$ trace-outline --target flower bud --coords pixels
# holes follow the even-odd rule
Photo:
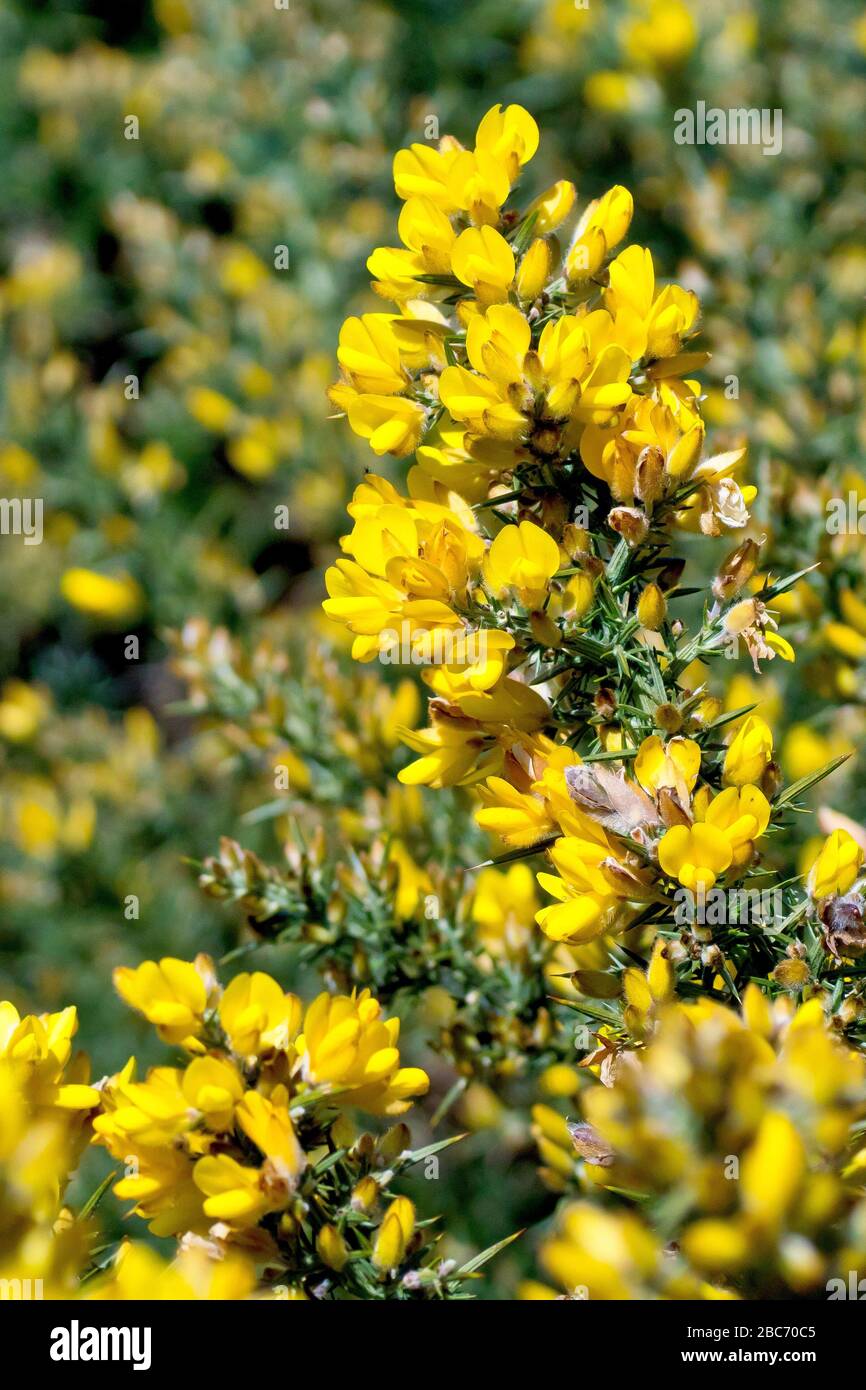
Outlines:
[[[648,446],[641,451],[635,468],[634,489],[635,496],[651,508],[662,492],[664,472],[664,455],[657,446]]]
[[[373,1252],[373,1262],[379,1270],[386,1271],[397,1268],[405,1257],[407,1247],[415,1228],[415,1210],[408,1198],[400,1196],[394,1199],[386,1212],[376,1237]]]
[[[522,260],[516,282],[517,297],[522,301],[527,302],[535,300],[543,291],[551,270],[552,258],[550,246],[541,238],[537,238],[529,247]]]
[[[377,1150],[382,1160],[387,1164],[393,1163],[409,1148],[411,1141],[411,1134],[406,1124],[402,1122],[387,1130],[377,1141]]]
[[[374,1178],[367,1176],[358,1182],[352,1192],[351,1203],[353,1210],[368,1214],[374,1209],[379,1199],[380,1189]]]
[[[348,1248],[342,1235],[333,1225],[326,1225],[319,1232],[316,1239],[317,1251],[324,1264],[339,1273],[344,1267],[348,1258]]]
[[[637,606],[637,617],[642,626],[652,631],[658,631],[666,618],[667,604],[664,595],[656,583],[650,583],[644,589],[640,596]]]
[[[834,896],[847,894],[858,877],[864,858],[863,849],[846,830],[840,828],[832,831],[827,838],[810,871],[808,878],[808,890],[813,900],[820,900]]]
[[[534,231],[541,236],[553,231],[567,218],[575,202],[576,192],[574,184],[566,180],[560,180],[540,195],[529,207],[528,215],[535,213],[536,217],[533,226]]]
[[[639,509],[626,507],[618,507],[611,510],[607,518],[608,526],[624,538],[629,546],[633,547],[643,542],[646,538],[649,528],[647,519],[644,513]]]
[[[755,572],[759,555],[759,547],[753,539],[747,539],[724,560],[712,585],[712,593],[719,601],[727,601],[742,589]]]
[[[780,962],[771,973],[770,977],[784,989],[793,992],[798,992],[803,988],[810,978],[809,966],[802,960],[786,960]]]
[[[704,427],[702,422],[695,425],[680,438],[667,457],[666,470],[669,477],[677,481],[690,475],[700,455],[704,437]]]
[[[691,724],[698,728],[706,727],[713,722],[721,715],[723,707],[722,702],[719,698],[712,696],[706,696],[694,707],[690,717]]]

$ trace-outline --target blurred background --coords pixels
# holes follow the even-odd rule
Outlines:
[[[723,672],[730,708],[758,700],[776,728],[790,780],[862,746],[866,615],[863,537],[827,535],[826,500],[865,495],[866,242],[866,18],[855,0],[587,0],[401,0],[131,0],[126,4],[6,0],[0,15],[0,325],[2,343],[1,498],[43,499],[43,544],[0,535],[0,995],[38,1011],[76,1002],[97,1074],[147,1050],[146,1035],[109,989],[111,968],[156,955],[223,954],[238,945],[238,924],[197,888],[195,867],[227,834],[272,857],[287,837],[290,813],[331,826],[357,845],[380,823],[402,752],[393,725],[423,719],[415,685],[351,670],[340,640],[318,616],[323,568],[335,554],[347,499],[371,458],[326,402],[340,321],[377,307],[364,267],[372,247],[396,241],[392,152],[438,126],[470,144],[479,119],[493,103],[522,102],[539,121],[543,142],[520,191],[527,198],[562,176],[575,180],[581,207],[616,181],[635,193],[634,239],[651,246],[658,274],[697,289],[704,306],[706,415],[716,450],[749,444],[749,477],[761,490],[754,514],[774,573],[822,563],[785,598],[783,630],[799,650],[797,667],[756,680],[746,661]],[[479,1099],[472,1122],[499,1128],[506,1184],[485,1184],[469,1152],[429,1201],[476,1248],[551,1209],[529,1166],[510,1168],[526,1139],[525,1118]],[[695,105],[782,111],[783,147],[675,144],[675,112]],[[435,792],[414,826],[421,843],[476,850],[460,796]],[[818,794],[856,818],[866,814],[859,753]],[[292,793],[274,805],[275,756],[292,763]],[[807,833],[792,827],[788,856],[808,854]],[[489,1296],[508,1291],[513,1271],[506,1261]],[[383,464],[398,481],[406,465]]]

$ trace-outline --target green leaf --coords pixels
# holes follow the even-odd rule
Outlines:
[[[531,846],[512,850],[499,857],[488,859],[465,869],[464,872],[471,873],[487,867],[496,866],[517,860],[530,857],[543,852],[555,843],[560,836],[556,835],[547,837]]]
[[[759,591],[757,596],[762,603],[787,591],[802,578],[819,567],[817,563],[805,568]]]
[[[110,1187],[117,1179],[117,1169],[113,1168],[86,1200],[77,1216],[77,1221],[84,1221],[93,1213]]]
[[[723,726],[735,720],[752,712],[757,706],[757,702],[753,703],[722,714],[705,726],[706,731]]]
[[[463,1140],[467,1137],[467,1133],[462,1133],[430,1144],[418,1150],[411,1151],[406,1157],[400,1160],[400,1167],[412,1166],[438,1153]]]
[[[449,1089],[436,1109],[430,1121],[430,1126],[435,1129],[468,1085],[468,1079],[460,1076]]]
[[[452,1277],[457,1278],[467,1277],[479,1269],[514,1241],[525,1233],[525,1227],[493,1245],[474,1257],[456,1271]]]
[[[843,754],[832,760],[816,772],[797,780],[778,795],[774,803],[776,807],[789,804],[816,784],[831,774],[850,758],[852,754]]]

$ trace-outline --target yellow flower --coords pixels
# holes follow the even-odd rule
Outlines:
[[[692,1223],[684,1231],[681,1240],[682,1251],[690,1263],[713,1275],[734,1274],[748,1263],[749,1249],[748,1228],[729,1219],[713,1218],[703,1218]]]
[[[211,986],[212,965],[205,957],[199,956],[193,964],[169,956],[157,962],[145,961],[138,968],[118,967],[113,976],[115,987],[124,1000],[157,1027],[160,1037],[167,1043],[180,1044],[190,1049],[197,1050]]]
[[[500,777],[492,776],[476,789],[484,807],[475,812],[475,819],[482,828],[495,834],[510,846],[524,848],[537,843],[549,836],[557,830],[557,824],[544,800],[527,792],[522,792]]]
[[[634,764],[635,775],[643,788],[654,795],[666,787],[676,792],[682,808],[686,810],[700,769],[701,754],[699,745],[692,740],[680,737],[674,737],[664,743],[659,736],[653,735],[642,742]]]
[[[399,1019],[382,1020],[380,1004],[366,990],[357,995],[336,997],[323,993],[308,1007],[304,1020],[304,1031],[297,1041],[304,1079],[312,1085],[334,1087],[342,1100],[372,1114],[399,1115],[409,1109],[415,1097],[425,1093],[429,1087],[429,1077],[420,1068],[401,1068],[397,1043],[400,1027]]]
[[[747,863],[752,857],[754,843],[765,831],[769,823],[771,811],[770,804],[758,787],[747,784],[740,787],[730,787],[724,790],[707,804],[704,814],[697,817],[713,829],[722,832],[731,847],[733,865],[738,868]]]
[[[373,394],[348,396],[346,407],[349,424],[355,433],[368,441],[373,451],[379,456],[390,453],[400,458],[412,453],[420,440],[426,413],[421,405],[404,397]]]
[[[610,252],[624,237],[632,220],[633,200],[629,190],[617,185],[589,204],[582,217],[566,259],[566,269],[569,281],[584,280],[595,274],[600,268]]]
[[[447,274],[451,267],[451,255],[456,237],[450,221],[444,212],[429,198],[411,198],[405,204],[398,222],[398,233],[405,246],[423,261],[423,271],[433,274]]]
[[[277,466],[278,458],[278,450],[274,427],[269,420],[251,420],[246,432],[231,440],[226,447],[226,453],[229,463],[242,475],[252,480],[258,480],[269,476]]]
[[[431,728],[414,732],[406,730],[402,734],[403,741],[422,756],[398,772],[398,781],[407,786],[425,785],[438,788],[460,785],[470,785],[501,769],[504,753],[492,734],[487,734],[475,721],[438,713]]]
[[[858,663],[866,657],[866,636],[852,627],[835,621],[830,621],[823,625],[822,634],[825,641],[841,654]]]
[[[113,1134],[109,1131],[101,1134],[110,1153],[125,1164],[126,1174],[112,1189],[119,1200],[135,1202],[135,1213],[149,1222],[149,1228],[155,1235],[164,1236],[200,1230],[204,1223],[201,1193],[193,1181],[193,1170],[188,1155],[178,1148],[163,1145],[152,1147],[140,1146],[121,1133]]]
[[[588,76],[583,87],[584,99],[589,106],[606,113],[617,113],[631,110],[638,111],[650,95],[644,83],[632,74],[617,70],[607,69],[598,69]]]
[[[263,1180],[263,1170],[243,1165],[228,1154],[206,1155],[196,1163],[193,1173],[195,1185],[204,1194],[203,1211],[211,1221],[220,1221],[241,1229],[258,1224],[259,1220],[270,1212],[283,1210],[292,1196],[288,1184],[278,1181],[266,1186]]]
[[[835,755],[854,752],[854,745],[845,737],[825,735],[806,722],[791,724],[785,736],[782,756],[786,772],[792,781],[813,774],[830,762]]]
[[[798,1196],[806,1167],[806,1151],[803,1141],[791,1119],[785,1113],[769,1110],[762,1117],[755,1139],[743,1158],[741,1173],[741,1200],[744,1208],[760,1226],[774,1228],[780,1225]]]
[[[516,525],[505,526],[495,538],[484,560],[484,576],[492,591],[500,598],[509,589],[515,592],[523,606],[531,609],[540,608],[546,598],[548,582],[560,568],[560,556],[559,547],[550,535],[532,522],[524,521]]]
[[[418,910],[420,899],[434,891],[433,883],[428,873],[417,865],[401,840],[395,838],[391,842],[387,860],[396,866],[398,876],[394,907],[400,921],[409,921]]]
[[[505,166],[511,185],[516,181],[521,167],[533,158],[539,143],[539,132],[537,124],[529,112],[519,105],[512,104],[503,110],[500,104],[496,104],[487,112],[478,125],[476,133],[476,152],[483,151]]]
[[[453,201],[477,226],[491,229],[499,220],[499,210],[509,195],[511,184],[507,166],[487,150],[482,149],[474,151],[459,151],[449,172],[448,191]]]
[[[557,1234],[542,1247],[542,1262],[551,1277],[568,1290],[593,1299],[630,1300],[640,1295],[641,1280],[653,1276],[662,1261],[662,1251],[656,1239],[636,1216],[629,1213],[609,1212],[584,1201],[568,1206],[559,1221]]]
[[[468,425],[468,437],[515,442],[531,437],[542,452],[553,453],[569,435],[569,421],[609,424],[612,413],[627,403],[632,393],[628,380],[632,357],[615,339],[613,319],[603,310],[587,315],[564,315],[545,324],[536,351],[531,346],[531,328],[527,318],[511,304],[492,305],[469,320],[465,349],[474,372],[460,366],[448,366],[440,380],[440,397],[452,416]],[[544,396],[544,419],[538,419],[538,401]]]
[[[196,1057],[188,1066],[182,1076],[181,1089],[184,1099],[191,1108],[199,1114],[208,1129],[217,1132],[230,1129],[233,1122],[235,1107],[243,1095],[243,1086],[239,1072],[232,1062],[219,1056]]]
[[[126,572],[111,576],[81,567],[74,567],[66,570],[62,575],[60,589],[63,598],[80,612],[90,617],[107,622],[118,623],[138,616],[143,608],[144,594],[135,579]]]
[[[252,1294],[255,1286],[255,1266],[241,1253],[221,1253],[221,1258],[210,1258],[204,1250],[191,1247],[183,1250],[175,1261],[167,1263],[152,1249],[144,1244],[124,1241],[106,1275],[88,1285],[87,1298],[111,1301],[143,1301],[244,1300]]]
[[[541,873],[537,875],[539,884],[559,901],[538,911],[536,920],[544,933],[553,940],[581,944],[592,941],[613,928],[612,913],[618,902],[617,892],[605,869],[601,867],[606,859],[616,857],[603,832],[599,832],[598,842],[570,836],[558,840],[550,850],[551,860],[562,877]]]
[[[711,889],[720,875],[731,866],[733,854],[729,841],[714,829],[699,822],[691,826],[677,825],[666,831],[658,846],[659,863],[665,874],[678,880],[683,887],[699,893],[705,893]]]
[[[261,288],[268,278],[268,271],[264,264],[248,246],[236,244],[226,248],[220,267],[220,283],[227,293],[240,298],[248,296]]]
[[[704,427],[693,399],[680,399],[668,384],[661,383],[654,397],[632,396],[616,427],[589,423],[580,440],[581,457],[589,472],[607,483],[616,501],[630,506],[638,496],[652,503],[692,476],[700,456],[704,437]],[[626,338],[626,323],[618,322],[617,328]]]
[[[261,1152],[266,1161],[266,1177],[272,1184],[275,1179],[293,1189],[300,1174],[306,1165],[306,1157],[296,1136],[288,1108],[288,1097],[285,1087],[277,1086],[269,1099],[256,1091],[247,1091],[237,1109],[237,1121],[242,1130]]]
[[[357,636],[352,655],[364,661],[402,648],[404,634],[417,652],[413,660],[426,660],[422,643],[426,634],[433,634],[434,641],[454,636],[452,660],[459,664],[465,643],[455,640],[465,636],[462,621],[448,604],[452,599],[462,604],[470,579],[479,566],[484,547],[480,537],[441,505],[402,497],[378,489],[383,480],[372,477],[357,490],[351,507],[355,520],[354,530],[341,543],[354,560],[340,560],[325,574],[329,597],[322,606],[329,617],[346,623]],[[479,640],[482,667],[484,663],[485,643]],[[498,639],[490,639],[489,648],[496,647]]]
[[[819,900],[834,895],[847,893],[858,877],[864,858],[863,849],[845,829],[836,829],[827,837],[808,875],[808,890],[813,899]]]
[[[487,305],[503,302],[514,279],[515,271],[514,256],[510,246],[496,230],[488,226],[467,228],[457,239],[452,250],[452,270],[459,281],[473,289],[480,303]]]
[[[752,713],[740,725],[727,749],[723,769],[723,781],[727,784],[736,786],[759,783],[772,758],[773,750],[773,735],[765,721]]]
[[[41,688],[13,678],[5,682],[0,690],[0,736],[12,742],[25,742],[32,738],[50,710],[51,704],[49,695]]]
[[[415,1229],[415,1208],[408,1198],[400,1196],[394,1199],[386,1211],[376,1236],[373,1251],[373,1261],[377,1268],[384,1272],[395,1270],[402,1262]]]
[[[397,195],[404,200],[414,197],[424,197],[431,201],[440,209],[447,213],[456,211],[457,207],[448,190],[448,175],[459,153],[457,147],[436,150],[427,145],[418,143],[396,153],[393,163],[393,175]]]
[[[534,918],[538,905],[533,875],[527,864],[515,863],[504,872],[493,868],[485,868],[479,873],[471,910],[472,919],[478,926],[478,938],[492,957],[520,958],[531,938]]]
[[[639,9],[640,13],[623,24],[621,33],[623,50],[628,57],[637,64],[665,69],[680,64],[689,56],[697,40],[697,26],[692,12],[683,0],[642,0]]]
[[[219,1018],[233,1051],[241,1057],[258,1057],[273,1051],[287,1052],[300,1029],[302,1010],[301,1002],[296,995],[285,993],[273,978],[262,972],[237,975],[227,987],[219,1005]]]
[[[209,387],[194,387],[188,393],[186,399],[187,408],[195,420],[205,428],[215,433],[225,433],[230,426],[235,414],[235,406],[227,397]]]
[[[697,295],[676,285],[667,286],[656,297],[654,268],[650,250],[636,246],[629,246],[609,266],[609,286],[604,293],[605,306],[618,324],[621,318],[627,325],[634,360],[646,356],[653,359],[673,356],[679,351],[682,339],[693,330],[699,311]]]
[[[398,221],[398,230],[404,248],[381,247],[374,249],[367,261],[367,267],[373,278],[373,288],[376,293],[401,305],[405,313],[412,313],[420,300],[437,295],[436,288],[424,281],[423,276],[449,274],[451,269],[451,253],[456,236],[448,216],[428,197],[410,197],[406,203]],[[409,319],[395,321],[395,340],[403,344],[405,331],[415,331]],[[397,340],[397,328],[402,332]],[[378,389],[370,386],[358,389]]]
[[[70,1112],[90,1109],[99,1103],[99,1092],[85,1083],[88,1077],[86,1058],[77,1059],[70,1065],[72,1039],[78,1028],[77,1011],[73,1005],[55,1014],[20,1016],[12,1002],[4,1001],[0,1003],[0,1059],[13,1064],[26,1080],[28,1100],[32,1106]]]

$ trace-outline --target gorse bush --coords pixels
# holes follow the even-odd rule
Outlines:
[[[241,641],[197,618],[174,637],[174,664],[203,748],[242,787],[248,825],[275,823],[285,852],[276,860],[227,836],[196,864],[203,901],[236,908],[244,924],[223,985],[210,957],[167,955],[114,969],[117,994],[154,1028],[170,1057],[147,1070],[131,1059],[97,1082],[72,1050],[76,1010],[24,1017],[9,1003],[0,1012],[0,1084],[4,1091],[2,1267],[10,1278],[40,1279],[53,1297],[461,1298],[515,1234],[506,1209],[489,1248],[457,1257],[403,1187],[459,1154],[458,1135],[431,1137],[451,1109],[478,1134],[531,1105],[542,1183],[562,1201],[538,1238],[538,1272],[519,1286],[524,1298],[759,1298],[821,1295],[866,1263],[863,1126],[866,1119],[863,828],[826,808],[808,863],[788,867],[789,827],[838,758],[786,782],[772,726],[750,700],[736,704],[723,674],[739,656],[758,677],[797,656],[779,623],[812,566],[778,572],[768,564],[744,447],[717,448],[703,416],[701,310],[696,292],[664,280],[650,249],[629,241],[633,195],[617,184],[581,205],[568,178],[523,200],[520,179],[539,147],[539,125],[523,106],[495,104],[481,119],[471,149],[450,135],[397,152],[398,246],[373,249],[367,265],[383,307],[342,324],[331,403],[376,455],[408,460],[405,485],[370,471],[356,489],[323,606],[337,645],[347,630],[351,655],[290,623]],[[16,832],[31,849],[87,844],[102,786],[23,788]],[[172,1251],[101,1239],[95,1214],[108,1186]],[[95,1146],[115,1165],[87,1200],[69,1202],[68,1172]],[[861,600],[847,587],[829,639],[856,669]],[[28,738],[48,716],[34,689],[7,691],[6,727]],[[423,1068],[403,1056],[399,1016],[430,1049]],[[429,1091],[428,1141],[416,1145],[405,1122]],[[300,983],[292,993],[275,977],[286,967]]]
[[[866,1263],[864,1013],[866,807],[861,772],[866,661],[863,158],[866,29],[854,1],[617,0],[581,8],[568,0],[268,5],[162,0],[128,12],[9,3],[0,17],[0,339],[0,579],[7,593],[0,643],[0,1001],[0,1294],[92,1299],[819,1299],[856,1296]],[[720,143],[688,135],[715,109],[729,125]]]

